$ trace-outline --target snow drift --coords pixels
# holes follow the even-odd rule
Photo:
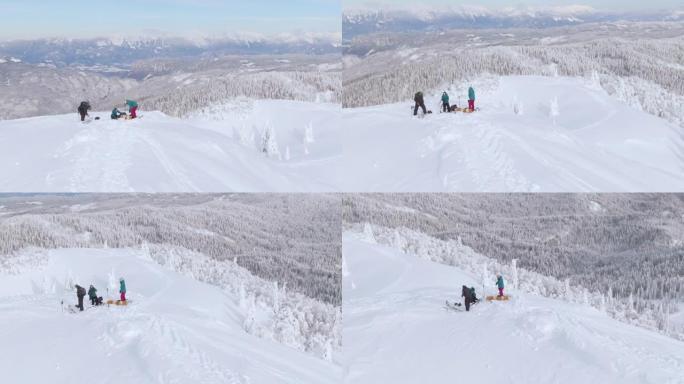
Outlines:
[[[0,190],[15,192],[131,192],[292,191],[329,191],[338,189],[337,168],[341,151],[339,135],[339,106],[334,104],[268,100],[257,101],[241,99],[218,106],[207,113],[197,113],[185,120],[170,117],[159,112],[143,112],[140,120],[124,121],[111,121],[108,112],[90,113],[102,119],[81,123],[75,114],[0,121],[0,141],[4,148],[0,155],[0,166],[4,169],[0,178]]]
[[[524,76],[481,78],[474,82],[477,93],[476,106],[481,109],[472,114],[456,113],[439,113],[439,93],[426,97],[426,106],[434,112],[423,119],[412,118],[413,102],[343,110],[345,163],[349,174],[345,189],[355,191],[405,191],[558,192],[679,191],[684,188],[684,140],[679,127],[627,105],[610,96],[591,80],[579,78]],[[449,89],[452,104],[465,105],[468,85],[463,83],[464,88]]]
[[[203,272],[197,269],[181,274],[174,272],[184,262],[184,258],[164,258],[166,268],[156,262],[146,249],[61,249],[26,251],[0,271],[0,336],[4,346],[0,351],[0,367],[7,382],[45,382],[62,383],[79,382],[108,383],[112,382],[205,383],[333,383],[339,381],[340,371],[336,364],[287,347],[283,344],[248,333],[249,326],[264,322],[273,309],[247,294],[250,304],[245,306],[245,298],[214,286],[202,283],[189,276]],[[129,305],[125,307],[114,306],[92,307],[87,303],[85,312],[71,312],[76,299],[73,284],[87,286],[92,283],[105,298],[116,297],[118,276],[124,276],[127,282]],[[250,280],[243,280],[243,290],[249,291]]]
[[[460,285],[474,286],[482,296],[482,278],[458,269],[418,258],[389,247],[373,244],[371,237],[347,232],[344,237],[344,282],[343,295],[345,354],[345,382],[350,383],[480,382],[539,383],[567,383],[590,382],[615,383],[679,383],[684,381],[684,343],[647,330],[618,322],[590,307],[512,290],[513,301],[497,303],[479,303],[469,312],[446,310],[444,304],[446,299],[460,301]],[[494,279],[485,288],[489,295],[494,292]]]

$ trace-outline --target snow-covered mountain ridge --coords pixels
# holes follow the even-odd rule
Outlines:
[[[346,166],[353,174],[347,181],[346,191],[398,192],[448,191],[473,192],[556,192],[681,191],[684,186],[684,171],[681,154],[684,143],[680,127],[632,107],[604,91],[596,78],[521,76],[483,76],[453,85],[442,82],[443,88],[431,93],[421,86],[424,77],[417,76],[384,83],[384,88],[377,87],[368,80],[356,82],[352,91],[345,87],[345,98],[358,101],[397,97],[389,90],[399,86],[407,93],[423,89],[427,108],[434,112],[422,118],[413,117],[413,101],[407,98],[404,102],[383,104],[371,107],[342,109],[347,133],[343,137]],[[439,113],[441,89],[449,91],[452,105],[464,106],[469,85],[473,85],[477,92],[476,111],[472,113]],[[672,102],[662,95],[647,99],[647,103]],[[391,137],[391,145],[377,145],[386,142]],[[625,92],[627,98],[634,94]],[[629,83],[617,81],[624,86]]]
[[[392,229],[367,223],[354,225],[350,229],[349,234],[368,241],[393,248],[429,261],[452,266],[473,276],[480,276],[485,282],[494,281],[496,273],[500,273],[507,277],[511,289],[518,292],[548,297],[595,308],[617,320],[661,333],[684,342],[684,323],[669,320],[678,317],[681,303],[669,301],[645,303],[631,296],[626,299],[613,296],[612,290],[605,292],[592,292],[583,287],[570,284],[569,280],[561,280],[520,268],[514,260],[511,264],[504,264],[478,253],[458,239],[445,241],[407,228],[396,228]]]
[[[635,21],[664,21],[669,22],[682,20],[680,9],[670,9],[640,12],[605,11],[585,5],[578,5],[497,7],[470,5],[441,5],[437,7],[431,4],[387,4],[381,8],[377,6],[360,6],[344,9],[343,16],[343,36],[346,41],[362,35],[385,32],[430,31],[459,28],[547,28],[604,22]]]
[[[337,171],[341,154],[339,104],[270,100],[252,100],[252,103],[236,104],[237,112],[221,115],[220,119],[199,112],[189,119],[174,118],[159,112],[143,110],[139,112],[143,117],[136,120],[110,120],[110,111],[90,112],[90,116],[102,118],[81,123],[76,112],[71,114],[0,121],[0,141],[16,143],[0,153],[0,164],[5,164],[5,169],[0,176],[1,189],[10,192],[135,192],[160,192],[291,191],[332,191],[341,189]],[[32,142],[29,146],[17,144]]]
[[[193,382],[245,384],[257,382],[288,383],[335,383],[340,374],[340,368],[335,364],[331,340],[324,340],[316,357],[297,350],[295,344],[300,336],[297,319],[310,315],[307,305],[281,288],[257,281],[245,271],[230,265],[220,270],[211,269],[215,274],[221,271],[232,278],[232,286],[214,285],[199,282],[211,276],[198,255],[187,257],[172,250],[164,254],[144,249],[84,249],[26,250],[23,260],[30,265],[17,272],[0,271],[0,306],[2,310],[0,333],[8,348],[2,348],[0,366],[6,372],[5,377],[11,382],[35,382],[48,380],[57,383],[80,381],[101,382],[104,368],[110,380],[133,382]],[[76,300],[74,284],[94,285],[106,300],[117,296],[119,275],[126,278],[129,304],[125,307],[115,306],[92,307],[87,303],[85,312],[73,311]],[[30,369],[38,363],[43,369]]]
[[[513,296],[508,302],[479,302],[468,312],[445,309],[445,300],[461,302],[461,285],[474,286],[479,297],[495,293],[494,279],[485,280],[483,293],[483,270],[472,273],[459,265],[449,266],[420,258],[410,251],[405,253],[395,248],[371,243],[354,233],[346,233],[344,237],[344,337],[345,341],[344,382],[349,384],[387,382],[397,383],[504,382],[515,384],[571,384],[597,381],[612,384],[639,384],[683,383],[684,343],[654,332],[616,321],[600,311],[581,304],[549,298],[515,289],[509,277],[506,292]]]

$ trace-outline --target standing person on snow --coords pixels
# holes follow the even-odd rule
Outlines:
[[[469,311],[470,306],[472,303],[476,303],[478,300],[476,297],[474,287],[470,288],[464,285],[462,287],[462,297],[464,297],[464,299],[466,311]]]
[[[135,100],[129,100],[127,99],[125,103],[128,106],[129,110],[130,117],[133,119],[137,118],[137,114],[138,104]]]
[[[441,98],[442,104],[442,111],[445,112],[451,112],[451,108],[449,102],[449,96],[446,91],[444,91]]]
[[[91,108],[90,103],[86,101],[82,101],[77,110],[80,116],[82,122],[84,121],[86,116],[88,116],[88,112]]]
[[[122,301],[126,301],[126,296],[125,298],[126,290],[126,286],[123,277],[121,277],[119,281],[120,283],[120,291],[119,289],[120,295],[120,300]]]
[[[75,285],[76,289],[77,299],[78,297],[78,303],[77,307],[82,311],[84,310],[83,304],[83,300],[86,294],[86,289],[78,285]]]
[[[497,274],[496,286],[498,287],[499,293],[498,297],[503,297],[504,295],[503,291],[504,289],[504,281],[502,276],[500,275],[502,274]]]
[[[423,115],[427,114],[427,111],[424,102],[423,93],[419,91],[415,94],[414,99],[415,104],[414,111],[413,115],[416,116],[418,111],[419,106],[423,111]]]
[[[472,86],[470,86],[468,90],[468,99],[469,109],[472,111],[476,110],[475,109],[475,92]]]

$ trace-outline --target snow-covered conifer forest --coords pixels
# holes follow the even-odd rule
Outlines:
[[[513,75],[530,75],[583,77],[624,103],[679,125],[684,126],[684,69],[681,64],[684,60],[684,25],[680,20],[655,22],[637,21],[596,22],[547,28],[501,28],[447,29],[401,32],[379,32],[351,36],[345,41],[342,102],[344,107],[358,107],[412,100],[414,93],[420,91],[429,94],[446,89],[467,89],[468,84],[477,84],[479,78]],[[467,98],[463,92],[460,96],[461,105]]]
[[[121,107],[125,99],[136,99],[146,111],[160,111],[175,117],[183,117],[199,109],[240,97],[336,103],[341,95],[340,55],[326,51],[318,54],[292,53],[272,54],[213,54],[191,58],[183,56],[154,56],[120,62],[103,61],[114,59],[103,56],[97,59],[77,56],[69,61],[58,63],[51,61],[49,53],[26,60],[2,54],[10,51],[7,44],[0,44],[0,120],[74,112],[81,101],[88,100],[94,109],[108,111],[117,106]]]
[[[588,303],[624,321],[659,330],[678,339],[684,338],[684,324],[681,320],[684,290],[684,196],[680,194],[368,194],[345,197],[343,203],[344,221],[346,228],[356,228],[384,244],[398,247],[441,263],[464,263],[478,276],[482,268],[483,256],[498,264],[489,266],[491,275],[497,267],[509,279],[518,274],[526,290],[551,297],[564,297],[571,301]],[[464,257],[462,250],[467,248],[470,256]],[[526,271],[513,273],[514,268]]]
[[[332,195],[240,194],[120,194],[8,195],[0,195],[0,274],[12,276],[46,268],[51,250],[84,249],[83,253],[129,248],[164,267],[225,290],[236,297],[241,311],[247,314],[244,323],[245,330],[253,335],[274,340],[331,361],[333,352],[341,349],[341,278],[340,197]],[[91,271],[103,276],[114,271]]]

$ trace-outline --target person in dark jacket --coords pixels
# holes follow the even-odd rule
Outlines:
[[[79,105],[78,109],[77,109],[81,119],[81,121],[84,121],[86,116],[88,116],[88,112],[91,108],[91,107],[89,103],[90,102],[84,101]]]
[[[470,306],[472,303],[476,303],[478,300],[475,294],[475,290],[473,286],[470,288],[464,285],[462,287],[462,297],[464,297],[466,311],[469,311]]]
[[[78,300],[78,304],[77,306],[82,312],[84,309],[83,304],[83,300],[86,294],[86,289],[78,285],[76,285],[76,291]]]
[[[102,297],[98,297],[97,294],[97,289],[91,284],[89,288],[88,293],[89,298],[91,301],[91,305],[101,305],[103,300]]]
[[[417,92],[414,97],[415,106],[414,109],[414,114],[412,115],[416,116],[418,111],[419,106],[422,110],[424,115],[427,114],[427,110],[424,103],[423,93],[421,92]]]
[[[446,91],[444,91],[441,98],[442,104],[442,111],[445,112],[451,112],[451,107],[449,103],[449,96]]]

